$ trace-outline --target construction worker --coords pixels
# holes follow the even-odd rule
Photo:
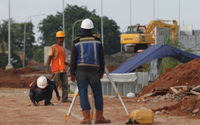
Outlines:
[[[80,37],[74,40],[72,45],[70,69],[71,77],[71,81],[75,82],[75,80],[77,80],[78,90],[79,88],[80,103],[82,110],[84,118],[81,122],[81,124],[89,124],[91,123],[90,114],[90,109],[91,109],[88,98],[88,85],[90,85],[92,89],[94,96],[96,112],[96,116],[95,123],[110,123],[111,121],[104,118],[103,115],[103,103],[102,88],[100,78],[102,78],[103,77],[105,65],[104,60],[104,54],[102,44],[100,39],[93,35],[92,30],[94,27],[92,20],[91,20],[87,18],[82,21],[81,26],[81,33]]]
[[[52,98],[52,94],[54,89],[55,90],[58,101],[60,100],[60,97],[55,84],[55,81],[52,81],[44,76],[41,76],[34,81],[28,86],[30,87],[30,91],[29,95],[30,99],[35,106],[37,106],[39,102],[40,101],[44,100],[45,101],[44,104],[45,106],[49,105],[53,105],[50,101]]]
[[[65,37],[65,35],[63,31],[58,31],[56,34],[57,43],[52,45],[50,48],[48,56],[47,67],[47,73],[49,73],[49,66],[51,61],[51,72],[53,73],[53,77],[61,79],[62,85],[62,102],[69,102],[68,97],[68,81],[67,76],[65,63],[66,64],[69,66],[69,63],[66,62],[66,52],[64,48],[61,46],[63,46],[63,42]],[[56,74],[56,77],[55,76]]]

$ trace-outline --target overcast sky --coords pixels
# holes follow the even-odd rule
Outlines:
[[[31,18],[33,23],[37,27],[38,23],[48,15],[52,14],[55,15],[57,11],[62,12],[63,8],[63,0],[11,0],[11,16],[15,21],[20,23],[30,19],[28,18],[33,15],[44,14],[46,15],[42,16],[36,16]],[[119,26],[121,31],[125,31],[126,27],[130,24],[130,0],[103,0],[103,11],[104,15],[116,21]],[[194,29],[200,29],[200,0],[180,0],[181,11],[180,12],[181,25],[185,25],[192,24]],[[153,18],[153,0],[132,0],[132,24],[148,24]],[[163,19],[172,20],[174,19],[179,20],[178,11],[178,0],[155,0],[155,19]],[[82,6],[86,6],[90,10],[95,10],[100,17],[101,13],[101,0],[65,0],[65,4],[68,4]],[[0,0],[0,22],[8,19],[8,0]],[[36,27],[34,32],[38,32]]]

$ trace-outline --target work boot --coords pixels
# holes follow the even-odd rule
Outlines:
[[[79,123],[81,124],[91,124],[90,114],[90,110],[85,110],[84,112],[83,110],[83,115],[84,119]]]
[[[104,118],[103,114],[103,110],[96,110],[96,115],[95,124],[109,123],[112,121],[108,119],[106,119]]]

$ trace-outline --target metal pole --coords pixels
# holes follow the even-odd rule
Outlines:
[[[153,20],[155,20],[155,0],[153,0]]]
[[[24,40],[23,53],[23,68],[25,65],[25,50],[26,38],[26,21],[24,24]]]
[[[65,7],[64,3],[66,3],[64,1],[66,0],[63,0],[63,31],[65,34],[65,16],[64,11]],[[64,38],[63,46],[65,49],[65,40]]]
[[[181,9],[180,11],[180,0],[178,0],[178,10],[179,8],[178,13],[179,22],[178,33],[178,41],[180,41],[180,28],[181,24],[180,13]]]
[[[104,47],[104,41],[103,28],[103,0],[101,0],[101,38],[102,44]]]
[[[11,38],[10,25],[10,0],[9,1],[9,6],[8,4],[9,8],[9,12],[8,25],[8,63],[6,67],[6,69],[10,69],[14,67],[12,66],[11,61]]]
[[[25,66],[26,54],[26,24],[28,19],[30,18],[31,20],[31,17],[40,16],[46,15],[44,14],[40,14],[38,15],[32,15],[27,18],[24,22],[24,40],[23,53],[23,68]]]
[[[132,0],[130,0],[130,25],[132,25]]]
[[[180,0],[178,0],[178,10],[179,8],[178,12],[179,24],[180,26]]]
[[[10,52],[11,48],[10,50],[11,45],[10,42],[11,42],[11,38],[10,25],[10,6],[11,8],[10,4],[10,0],[9,1],[9,14],[8,27],[8,32],[9,30],[8,35],[8,40],[9,44],[8,49],[9,50],[8,55],[9,53],[8,58],[8,65],[11,65],[10,61],[11,55],[11,50]]]

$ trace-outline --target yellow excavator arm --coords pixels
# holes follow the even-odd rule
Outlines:
[[[173,42],[177,41],[178,35],[178,25],[176,20],[173,20],[172,22],[174,23],[172,24],[167,23],[170,22],[170,20],[153,20],[155,21],[151,21],[149,25],[147,27],[145,31],[145,34],[150,34],[154,29],[154,28],[158,27],[159,28],[167,28],[171,29],[172,35],[172,42],[175,43]]]

